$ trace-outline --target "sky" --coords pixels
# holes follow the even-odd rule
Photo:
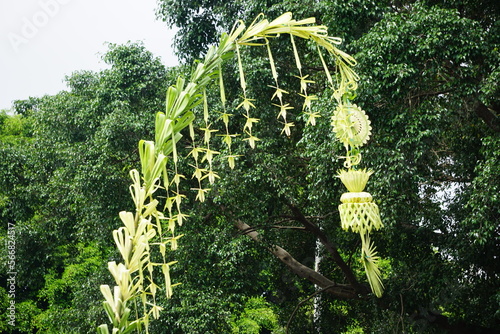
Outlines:
[[[173,54],[171,44],[175,33],[155,17],[156,0],[0,0],[0,109],[10,109],[13,100],[26,99],[31,96],[39,97],[47,94],[52,95],[67,88],[64,80],[65,76],[80,70],[100,71],[108,66],[100,59],[107,49],[106,42],[121,44],[130,41],[143,41],[146,48],[162,60],[166,66],[174,66],[178,64],[177,59]]]

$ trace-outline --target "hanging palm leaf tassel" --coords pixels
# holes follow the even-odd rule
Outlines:
[[[343,194],[340,199],[342,203],[339,207],[342,229],[347,230],[350,228],[353,232],[360,233],[362,244],[362,259],[370,286],[374,294],[378,297],[382,297],[383,287],[380,276],[380,271],[378,267],[378,262],[379,258],[375,250],[375,246],[370,242],[369,235],[370,231],[380,229],[383,225],[381,221],[378,206],[372,202],[372,196],[368,193],[363,191],[372,172],[364,170],[353,170],[351,169],[339,171],[338,176],[349,192]]]
[[[380,275],[380,271],[378,266],[378,262],[380,258],[377,254],[376,248],[372,241],[370,242],[369,234],[365,235],[361,234],[362,246],[362,260],[369,283],[373,292],[376,296],[380,298],[382,296],[384,287],[383,286]]]

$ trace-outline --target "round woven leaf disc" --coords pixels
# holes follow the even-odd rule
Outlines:
[[[371,133],[370,121],[364,111],[355,105],[350,105],[348,106],[342,105],[338,106],[332,119],[332,124],[337,138],[345,145],[349,145],[353,147],[359,147],[365,144],[369,140]]]

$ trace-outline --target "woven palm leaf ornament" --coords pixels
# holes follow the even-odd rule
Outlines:
[[[225,155],[230,168],[234,168],[238,155],[231,153],[231,143],[239,137],[253,148],[259,140],[254,130],[260,121],[253,113],[256,107],[245,77],[244,47],[264,47],[267,51],[275,92],[270,101],[279,110],[278,118],[283,127],[282,132],[289,136],[294,124],[287,115],[293,108],[286,100],[289,93],[282,88],[272,50],[272,40],[287,34],[292,48],[300,86],[295,93],[303,98],[302,113],[308,116],[307,124],[314,124],[321,114],[310,107],[318,97],[307,90],[314,82],[302,66],[301,55],[295,41],[301,39],[317,46],[318,56],[337,105],[332,114],[332,126],[338,140],[343,143],[346,150],[344,169],[339,175],[349,192],[342,196],[339,208],[343,228],[360,233],[362,242],[362,260],[372,289],[377,296],[381,296],[383,290],[377,263],[379,259],[369,237],[369,232],[382,226],[377,205],[373,203],[371,195],[363,191],[371,172],[355,169],[361,160],[360,147],[367,143],[371,133],[370,121],[362,109],[350,103],[360,79],[352,69],[356,64],[354,58],[335,47],[342,42],[340,38],[329,36],[326,26],[317,25],[314,18],[294,20],[291,13],[286,13],[269,22],[261,13],[249,26],[239,20],[230,33],[222,33],[219,44],[210,47],[202,60],[195,62],[189,78],[180,77],[166,92],[165,110],[156,114],[154,140],[139,140],[140,168],[129,171],[132,181],[130,192],[136,209],[132,212],[120,211],[121,227],[113,232],[113,237],[123,260],[119,263],[109,261],[108,268],[115,281],[115,286],[100,285],[104,300],[103,305],[111,324],[103,324],[98,327],[99,334],[141,332],[148,332],[149,321],[159,318],[162,308],[157,302],[157,296],[161,291],[168,299],[172,294],[172,284],[169,271],[176,261],[168,261],[167,249],[174,251],[181,236],[176,234],[175,226],[181,226],[188,216],[181,210],[186,195],[180,185],[186,177],[179,166],[180,156],[177,147],[185,129],[189,131],[193,172],[192,178],[197,179],[196,200],[203,202],[213,183],[220,177],[213,168],[217,156]],[[227,107],[222,64],[236,57],[242,100],[236,109]],[[222,111],[216,111],[210,106],[207,91],[218,81]],[[245,119],[241,133],[229,133],[229,120],[239,112]],[[211,138],[220,137],[226,146],[219,152],[214,150]],[[335,74],[331,74],[326,60],[335,62]]]
[[[349,192],[341,195],[339,209],[342,228],[360,234],[362,243],[361,258],[370,285],[373,292],[377,297],[382,297],[383,287],[378,266],[379,259],[374,245],[370,240],[369,234],[374,230],[380,229],[383,225],[381,221],[378,207],[373,201],[371,194],[364,192],[365,187],[372,172],[365,170],[356,170],[355,166],[359,164],[361,159],[360,147],[368,142],[371,132],[370,122],[364,111],[355,105],[342,100],[337,107],[332,118],[332,126],[337,138],[345,147],[346,153],[344,165],[346,169],[338,172],[338,176]]]

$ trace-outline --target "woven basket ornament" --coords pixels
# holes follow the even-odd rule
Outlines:
[[[362,234],[369,233],[374,229],[379,230],[383,225],[381,221],[378,206],[372,202],[372,196],[368,193],[363,191],[370,175],[373,173],[365,170],[352,170],[343,170],[339,172],[339,177],[349,192],[342,195],[340,199],[342,203],[339,207],[342,228],[346,230],[350,229],[354,232]]]

